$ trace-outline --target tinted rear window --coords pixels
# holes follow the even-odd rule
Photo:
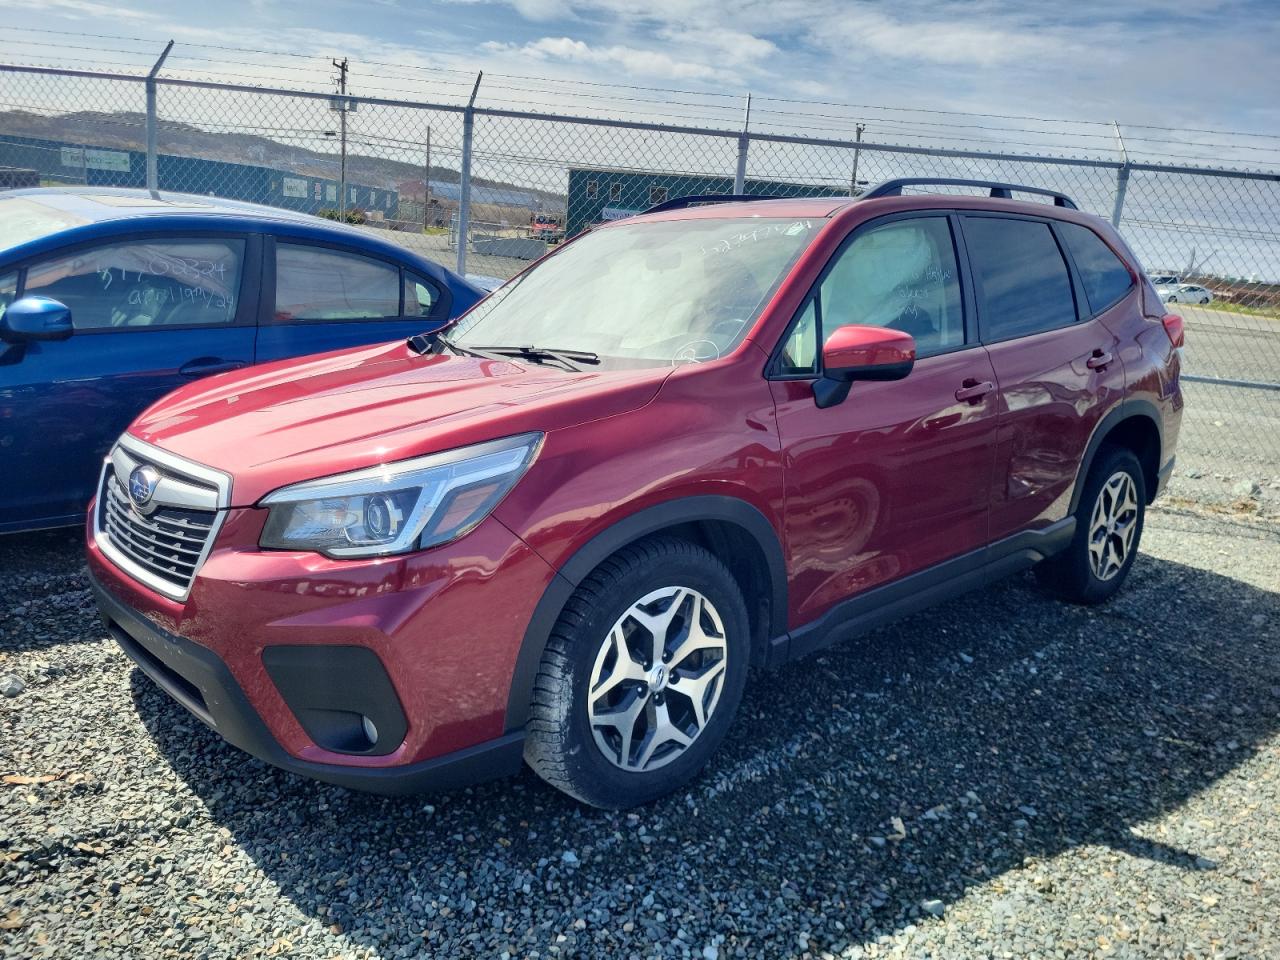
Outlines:
[[[985,217],[965,217],[964,232],[970,260],[978,285],[983,340],[993,341],[1028,335],[1068,325],[1077,319],[1070,278],[1065,261],[1049,226],[1043,222]]]
[[[1132,277],[1122,262],[1092,230],[1076,224],[1060,223],[1059,227],[1079,273],[1092,312],[1096,313],[1106,309],[1123,297],[1132,286]]]

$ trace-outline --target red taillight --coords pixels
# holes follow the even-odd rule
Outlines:
[[[1175,348],[1183,347],[1185,338],[1184,333],[1184,324],[1183,320],[1179,315],[1173,314],[1167,314],[1162,317],[1162,323],[1166,332]]]

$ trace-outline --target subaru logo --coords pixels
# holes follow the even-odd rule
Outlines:
[[[131,472],[128,481],[128,490],[130,498],[135,505],[141,507],[150,501],[161,478],[160,473],[153,466],[144,465],[136,468]]]

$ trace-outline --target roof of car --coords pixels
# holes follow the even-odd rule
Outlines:
[[[1096,221],[1096,217],[1081,210],[1059,206],[1044,202],[972,195],[932,193],[919,193],[906,195],[860,198],[838,197],[772,199],[730,201],[644,213],[608,224],[614,226],[638,220],[659,220],[764,217],[791,218],[829,218],[845,212],[860,219],[892,212],[943,208],[1047,216],[1075,222]]]
[[[825,197],[821,198],[789,198],[723,202],[662,211],[651,214],[640,214],[634,218],[671,219],[756,217],[774,217],[781,218],[808,217],[825,218],[852,201],[847,197]]]
[[[0,202],[17,199],[35,202],[65,216],[66,222],[61,227],[0,248],[0,259],[15,261],[43,254],[67,244],[127,232],[141,220],[164,231],[190,229],[198,225],[218,229],[245,229],[247,221],[268,226],[267,233],[319,240],[342,240],[370,252],[378,251],[448,283],[462,279],[420,254],[374,232],[306,213],[216,197],[136,189],[77,186],[13,190],[0,193]]]
[[[121,188],[76,186],[72,187],[46,187],[7,191],[4,196],[29,198],[66,212],[88,222],[100,222],[119,219],[133,219],[144,216],[240,215],[292,221],[314,222],[319,218],[299,212],[216,197]]]

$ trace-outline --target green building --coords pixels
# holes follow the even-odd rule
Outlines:
[[[733,177],[663,173],[607,168],[570,168],[566,212],[566,236],[571,237],[594,224],[633,215],[665,201],[684,196],[735,193]],[[848,187],[837,188],[806,184],[748,179],[744,183],[743,194],[758,196],[808,197],[849,196]]]

